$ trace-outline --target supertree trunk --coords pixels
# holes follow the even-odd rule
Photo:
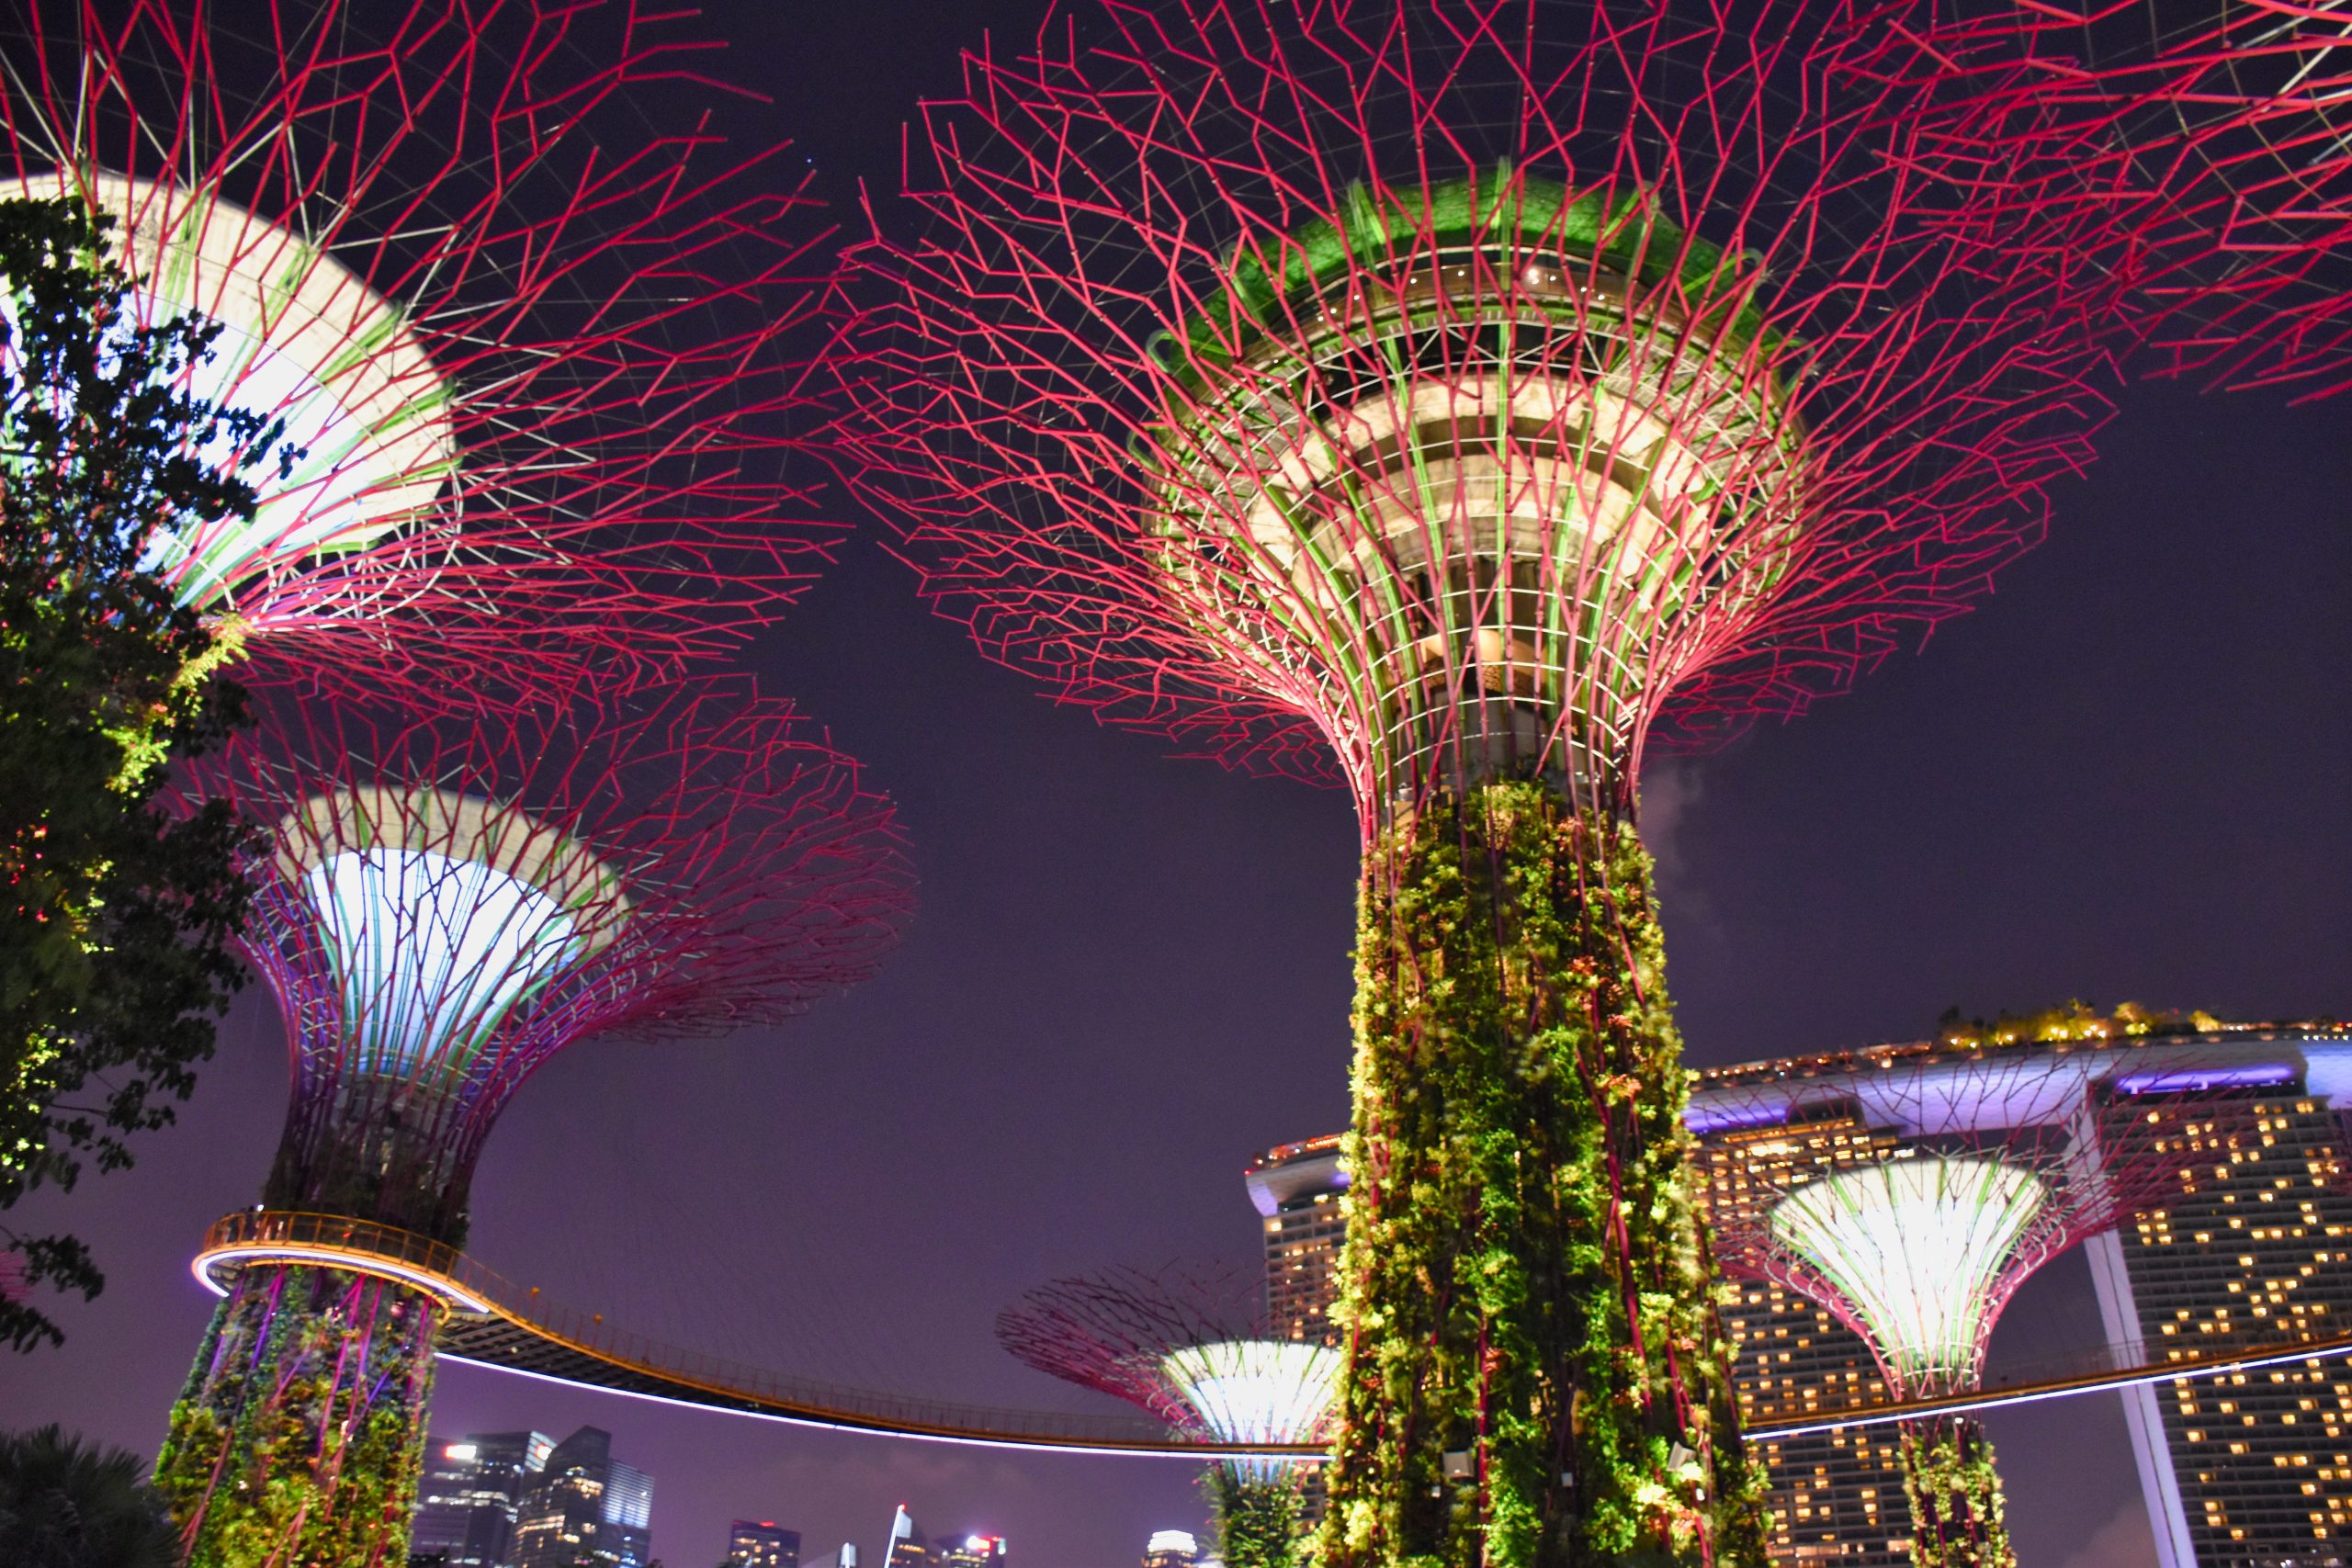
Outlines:
[[[1368,851],[1361,892],[1351,1201],[1343,1316],[1350,1357],[1320,1556],[1326,1564],[1761,1563],[1759,1479],[1730,1437],[1736,1421],[1691,1193],[1685,1075],[1667,997],[1648,859],[1631,828],[1605,810],[1580,810],[1544,783],[1484,783],[1396,820]]]
[[[1221,1559],[1227,1568],[1296,1568],[1303,1559],[1300,1483],[1295,1472],[1261,1479],[1238,1474],[1228,1465],[1213,1466],[1204,1482],[1215,1509]]]
[[[187,1568],[397,1568],[405,1563],[433,1372],[432,1341],[444,1309],[430,1298],[395,1283],[333,1269],[287,1267],[246,1269],[219,1306],[159,1457],[155,1483],[181,1524]]]
[[[1901,1442],[1906,1492],[1914,1521],[1913,1560],[1918,1568],[2017,1568],[2018,1560],[2005,1527],[2003,1495],[1992,1449],[1980,1423],[1968,1416],[1949,1416],[1901,1424]]]

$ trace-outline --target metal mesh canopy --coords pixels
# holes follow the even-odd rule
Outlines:
[[[658,133],[637,118],[633,97],[673,75],[687,39],[626,5],[276,0],[232,6],[41,0],[0,35],[0,116],[8,132],[0,195],[78,197],[114,224],[139,325],[193,312],[220,328],[209,359],[185,371],[195,397],[283,421],[293,464],[248,470],[261,498],[255,517],[170,528],[151,541],[144,562],[255,659],[254,671],[446,701],[455,669],[471,691],[713,649],[796,592],[833,531],[797,521],[778,465],[801,394],[779,344],[810,309],[799,196],[728,163],[715,133]],[[225,434],[203,457],[236,459]]]
[[[141,567],[164,574],[183,604],[232,616],[256,608],[268,582],[300,570],[307,557],[345,555],[381,541],[435,502],[455,471],[456,446],[449,421],[450,392],[401,312],[334,259],[220,197],[176,199],[170,187],[103,172],[58,172],[18,179],[11,193],[29,198],[80,197],[113,222],[123,265],[139,285],[130,306],[142,326],[192,312],[220,327],[209,358],[188,368],[187,390],[207,405],[250,409],[284,422],[284,442],[294,453],[289,469],[269,466],[252,473],[261,498],[254,517],[196,521],[151,542]],[[238,455],[224,437],[207,457],[224,464]]]
[[[1259,1339],[1221,1341],[1173,1349],[1161,1358],[1161,1373],[1178,1390],[1208,1436],[1233,1442],[1295,1443],[1312,1440],[1325,1427],[1332,1411],[1342,1359],[1338,1348],[1316,1343]],[[1286,1468],[1281,1461],[1238,1461],[1236,1471],[1254,1478],[1270,1478]]]
[[[462,1076],[508,1020],[560,975],[626,936],[631,911],[624,883],[582,846],[521,812],[448,791],[370,788],[312,798],[282,821],[277,830],[281,877],[298,886],[334,982],[353,1071],[395,1075],[439,1071]]]
[[[281,715],[279,725],[189,769],[186,799],[223,798],[276,827],[252,868],[256,898],[242,947],[279,1000],[294,1057],[295,1098],[282,1176],[330,1183],[363,1168],[405,1185],[428,1207],[462,1199],[465,1178],[495,1116],[531,1071],[578,1038],[616,1030],[654,1036],[710,1031],[787,1015],[869,973],[909,912],[911,882],[887,803],[863,789],[855,766],[783,705],[758,700],[741,682],[698,682],[648,698],[582,696],[515,720],[408,720],[344,708]],[[438,1213],[361,1214],[430,1233]],[[288,1207],[317,1193],[274,1193]]]
[[[1114,1395],[1155,1414],[1181,1431],[1222,1441],[1290,1443],[1314,1440],[1328,1429],[1337,1392],[1341,1353],[1328,1346],[1275,1339],[1267,1335],[1234,1276],[1216,1270],[1173,1266],[1156,1271],[1125,1269],[1057,1280],[1030,1292],[996,1319],[998,1339],[1016,1359],[1060,1379]],[[1227,1461],[1235,1474],[1248,1481],[1274,1480],[1296,1461],[1283,1460]]]
[[[1959,1386],[1977,1375],[1983,1325],[1995,1314],[1994,1289],[2050,1201],[2049,1187],[2035,1172],[1989,1157],[1922,1156],[1828,1176],[1799,1187],[1774,1205],[1769,1221],[1776,1240],[1838,1290],[1870,1327],[1871,1343],[1906,1387]]]
[[[2164,1201],[2188,1171],[2254,1135],[2248,1105],[2280,1081],[2277,1068],[2225,1043],[2188,1041],[2105,1047],[2082,1043],[1943,1049],[1898,1048],[1804,1059],[1777,1073],[1723,1068],[1702,1079],[1689,1121],[1704,1140],[1716,1259],[1731,1274],[1776,1281],[1827,1308],[1871,1344],[1897,1398],[1958,1393],[1976,1387],[1992,1329],[2015,1292],[2042,1265],[2086,1237]]]
[[[1611,800],[1626,791],[1654,720],[1700,739],[1758,711],[1790,711],[1964,601],[2040,528],[2042,483],[2085,459],[2110,279],[2066,260],[2070,225],[2095,221],[2030,137],[1984,153],[1939,83],[1954,73],[1881,11],[1786,2],[1736,9],[1497,0],[1436,9],[1385,0],[1237,6],[1072,6],[1029,49],[969,57],[963,96],[927,107],[910,183],[925,218],[852,252],[862,306],[843,361],[857,388],[842,430],[845,476],[899,521],[933,598],[1077,700],[1231,758],[1313,772],[1330,755],[1372,817],[1464,770],[1544,775]]]
[[[2236,386],[2279,384],[2314,394],[2338,393],[2352,383],[2352,11],[2338,0],[2113,1],[2081,8],[2036,7],[2029,20],[1954,15],[1942,28],[1963,58],[1996,32],[2033,67],[2023,73],[2002,73],[1987,97],[2004,104],[1998,130],[1978,123],[1971,133],[2044,141],[2055,132],[2076,140],[2069,163],[2092,175],[2112,218],[2107,241],[2082,246],[2081,261],[2138,277],[2139,295],[2117,323],[2152,344],[2158,367]]]

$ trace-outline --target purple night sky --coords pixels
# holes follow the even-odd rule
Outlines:
[[[919,919],[877,980],[787,1028],[664,1048],[592,1041],[547,1067],[507,1112],[476,1180],[472,1252],[510,1277],[660,1339],[839,1382],[1034,1407],[1082,1401],[996,1350],[989,1327],[1000,1305],[1052,1275],[1186,1256],[1251,1267],[1259,1233],[1239,1174],[1253,1151],[1344,1122],[1355,823],[1343,795],[1232,775],[1054,705],[924,610],[869,532],[751,659],[774,692],[797,697],[899,802],[924,881]],[[1794,726],[1764,728],[1715,756],[1655,764],[1644,783],[1683,1029],[1700,1065],[1918,1037],[1950,1002],[1984,1015],[2083,996],[2263,1018],[2345,1012],[2352,988],[2352,400],[2295,411],[2273,395],[2202,396],[2162,385],[2130,390],[2088,480],[2062,487],[2050,542],[2009,570],[1996,598]],[[1202,1526],[1192,1466],[1162,1460],[1040,1458],[810,1432],[446,1368],[435,1405],[435,1431],[608,1427],[618,1456],[655,1475],[654,1551],[673,1568],[710,1568],[737,1515],[796,1527],[811,1554],[851,1539],[875,1562],[899,1501],[931,1532],[1004,1533],[1019,1568],[1129,1568],[1152,1529]],[[184,1266],[205,1224],[258,1194],[284,1109],[284,1053],[273,1010],[249,991],[179,1128],[138,1144],[139,1167],[20,1213],[33,1225],[71,1216],[111,1276],[99,1302],[66,1311],[67,1348],[0,1361],[0,1427],[54,1421],[152,1452],[211,1304]],[[1045,0],[872,0],[849,7],[711,0],[705,29],[730,44],[726,69],[775,98],[752,119],[815,159],[847,227],[857,180],[895,180],[899,126],[919,94],[953,89],[957,46],[1026,32]],[[2038,1568],[2139,1568],[2151,1555],[2119,1404],[2111,1394],[1993,1416],[2021,1558]],[[1996,1340],[1995,1361],[2097,1338],[2086,1274],[2070,1258],[2028,1287]]]

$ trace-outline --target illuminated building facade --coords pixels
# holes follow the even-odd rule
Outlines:
[[[2230,1074],[2252,1107],[2256,1143],[2223,1135],[2165,1207],[2086,1244],[2110,1344],[2129,1349],[2186,1337],[2278,1337],[2282,1321],[2314,1337],[2352,1332],[2352,1196],[2340,1179],[2352,1135],[2335,1106],[2352,1108],[2352,1030],[2280,1023],[2151,1039],[2092,1039],[2010,1045],[2048,1111],[2048,1089],[2085,1085],[2126,1051],[2135,1067],[2120,1077],[2138,1115],[2153,1110],[2196,1146],[2199,1111],[2215,1105],[2216,1070]],[[2162,1568],[2347,1568],[2352,1524],[2352,1361],[2332,1361],[2128,1390],[2123,1394]],[[1841,1170],[1882,1160],[1905,1142],[1886,1119],[1824,1082],[1855,1058],[1826,1055],[1714,1069],[1701,1076],[1690,1108],[1712,1223],[1736,1223],[1781,1192],[1802,1169]],[[1813,1435],[1763,1445],[1774,1518],[1770,1548],[1775,1567],[1908,1568],[1911,1523],[1894,1427]],[[1738,1351],[1732,1375],[1745,1426],[1800,1419],[1883,1401],[1884,1382],[1866,1342],[1824,1310],[1781,1285],[1740,1280],[1719,1297],[1724,1327]],[[1289,1302],[1290,1321],[1318,1321],[1337,1291],[1337,1237],[1301,1284],[1277,1231],[1268,1226],[1269,1303]],[[1251,1198],[1271,1221],[1297,1190],[1269,1182],[1311,1162],[1299,1152],[1324,1149],[1331,1209],[1344,1188],[1334,1136],[1272,1149],[1250,1168]],[[1901,1057],[1948,1048],[1922,1043],[1860,1054]],[[1785,1088],[1780,1107],[1758,1112],[1761,1085]]]
[[[512,1560],[514,1526],[526,1493],[536,1483],[554,1446],[551,1438],[537,1432],[469,1434],[461,1439],[435,1439],[429,1444],[411,1541],[411,1558],[452,1568],[507,1568]]]
[[[2183,1168],[2172,1201],[2091,1245],[2091,1265],[2109,1339],[2160,1352],[2168,1343],[2193,1342],[2199,1350],[2233,1341],[2341,1336],[2352,1326],[2352,1199],[2341,1184],[2347,1134],[2338,1107],[2352,1086],[2352,1047],[2340,1038],[2248,1066],[2247,1077],[2272,1079],[2244,1086],[2254,1113],[2252,1139],[2178,1116],[2179,1130],[2211,1156]],[[2352,1560],[2352,1361],[2331,1359],[2125,1390],[2126,1413],[2154,1529],[2158,1568],[2340,1568]]]
[[[1272,1147],[1251,1162],[1244,1173],[1248,1191],[1264,1224],[1267,1321],[1272,1334],[1294,1340],[1332,1340],[1328,1311],[1337,1296],[1339,1261],[1346,1226],[1340,1200],[1349,1183],[1340,1157],[1340,1134]]]
[[[539,1481],[528,1492],[516,1523],[514,1568],[646,1568],[650,1560],[650,1509],[653,1483],[651,1476],[611,1457],[611,1433],[585,1426],[551,1450]]]
[[[927,1538],[916,1525],[910,1513],[904,1505],[899,1505],[894,1513],[884,1568],[925,1568],[932,1557]]]
[[[801,1539],[797,1531],[787,1529],[768,1521],[737,1520],[731,1522],[727,1562],[748,1568],[799,1568]]]
[[[1895,1428],[1881,1426],[1784,1439],[1762,1445],[1773,1518],[1769,1544],[1777,1568],[1829,1562],[1855,1568],[1898,1568],[1910,1562],[1910,1517]],[[1817,1304],[1776,1282],[1728,1281],[1719,1301],[1723,1325],[1736,1351],[1732,1378],[1746,1427],[1791,1420],[1883,1401],[1884,1382],[1866,1342]],[[1703,1201],[1712,1225],[1748,1217],[1770,1201],[1787,1179],[1808,1169],[1839,1169],[1880,1156],[1897,1142],[1847,1111],[1777,1124],[1713,1128],[1694,1118],[1702,1138]]]
[[[2137,1037],[2117,1032],[2038,1042],[1950,1041],[1712,1070],[1700,1077],[1690,1116],[1705,1146],[1717,1202],[1753,1202],[1787,1186],[1792,1158],[1835,1171],[1911,1149],[1923,1115],[1949,1133],[2067,1126],[2077,1136],[2094,1116],[2116,1117],[2190,1156],[2161,1182],[2131,1176],[2137,1218],[2086,1243],[2110,1341],[2127,1356],[2194,1333],[2206,1349],[2217,1336],[2326,1336],[2352,1307],[2352,1270],[2344,1268],[2352,1202],[2332,1191],[2344,1134],[2329,1107],[2352,1092],[2352,1031],[2323,1023],[2241,1026]],[[2352,1516],[2352,1371],[2329,1361],[2267,1371],[2126,1392],[2136,1455],[2164,1568],[2342,1568],[2337,1540]],[[1857,1540],[1849,1523],[1869,1488],[1875,1519],[1905,1521],[1902,1491],[1884,1483],[1898,1456],[1878,1442],[1808,1460],[1782,1446],[1771,1454],[1778,1561],[1900,1561],[1855,1554],[1898,1544],[1883,1526]],[[1751,1421],[1856,1402],[1840,1370],[1811,1388],[1785,1379],[1766,1405],[1762,1362],[1737,1318],[1765,1289],[1744,1285],[1728,1325],[1744,1343],[1737,1378]],[[1949,1062],[1950,1104],[1904,1103],[1939,1075],[1939,1056]],[[1864,1387],[1872,1363],[1853,1340]]]

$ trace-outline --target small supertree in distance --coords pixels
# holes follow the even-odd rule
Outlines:
[[[2184,1168],[2227,1146],[2247,1118],[2226,1093],[2205,1104],[2207,1077],[2177,1062],[2161,1077],[2139,1074],[2129,1051],[2069,1053],[2029,1046],[1880,1052],[1808,1062],[1803,1093],[1804,1137],[1776,1138],[1771,1129],[1791,1098],[1781,1079],[1709,1081],[1706,1115],[1756,1127],[1736,1168],[1719,1165],[1712,1208],[1717,1259],[1730,1275],[1777,1282],[1825,1308],[1868,1342],[1894,1399],[1930,1399],[1978,1391],[1993,1327],[2016,1291],[2044,1264],[2086,1238],[2163,1202]],[[1903,1420],[1899,1427],[1915,1560],[1923,1568],[2016,1568],[1992,1449],[1974,1416],[1945,1413]]]
[[[1289,1445],[1320,1440],[1329,1430],[1340,1368],[1340,1353],[1324,1343],[1273,1338],[1257,1314],[1241,1305],[1235,1278],[1212,1270],[1173,1267],[1156,1271],[1125,1269],[1057,1280],[1031,1292],[997,1317],[997,1337],[1010,1353],[1038,1371],[1134,1403],[1183,1432],[1223,1442]],[[1218,1525],[1219,1556],[1228,1568],[1294,1568],[1301,1554],[1301,1462],[1284,1456],[1227,1458],[1212,1465],[1205,1479]]]
[[[732,682],[675,684],[658,700],[582,697],[514,718],[378,716],[340,704],[288,715],[190,769],[189,791],[273,826],[249,871],[255,898],[241,947],[279,1003],[292,1058],[292,1104],[262,1201],[268,1209],[336,1217],[455,1246],[465,1237],[470,1175],[494,1120],[531,1071],[579,1038],[618,1032],[639,1038],[706,1033],[788,1014],[869,973],[910,908],[910,878],[886,802],[864,790],[855,767],[786,708]],[[253,1262],[232,1277],[172,1418],[157,1472],[198,1568],[266,1562],[400,1563],[405,1553],[441,1301],[389,1279],[298,1263]]]
[[[969,56],[964,96],[928,107],[912,148],[908,217],[850,254],[841,468],[899,529],[933,601],[1072,700],[1235,761],[1339,776],[1354,795],[1363,837],[1342,1402],[1321,1551],[1340,1564],[1760,1561],[1758,1474],[1740,1450],[1690,1188],[1681,1065],[1634,788],[1652,736],[1698,740],[1806,701],[1962,604],[2041,527],[2043,481],[2084,462],[2104,363],[2091,343],[2116,279],[2070,260],[2071,227],[2101,220],[2098,204],[2052,202],[2030,221],[1980,222],[2001,192],[2055,187],[2028,140],[1980,157],[1939,77],[1982,88],[1969,62],[1920,53],[1907,8],[1402,0],[1078,5],[1027,51]]]
[[[264,418],[284,457],[245,473],[261,493],[254,513],[190,520],[151,539],[141,564],[166,578],[249,677],[402,690],[420,702],[631,660],[655,666],[726,643],[729,627],[763,617],[805,582],[832,531],[804,520],[777,468],[801,393],[779,344],[808,313],[807,201],[762,158],[734,159],[707,125],[655,129],[639,103],[698,80],[704,56],[674,23],[623,3],[131,0],[123,6],[36,0],[0,35],[0,195],[78,198],[107,222],[141,325],[196,315],[216,335],[179,374],[199,402]],[[221,434],[203,456],[228,465],[245,438]]]

